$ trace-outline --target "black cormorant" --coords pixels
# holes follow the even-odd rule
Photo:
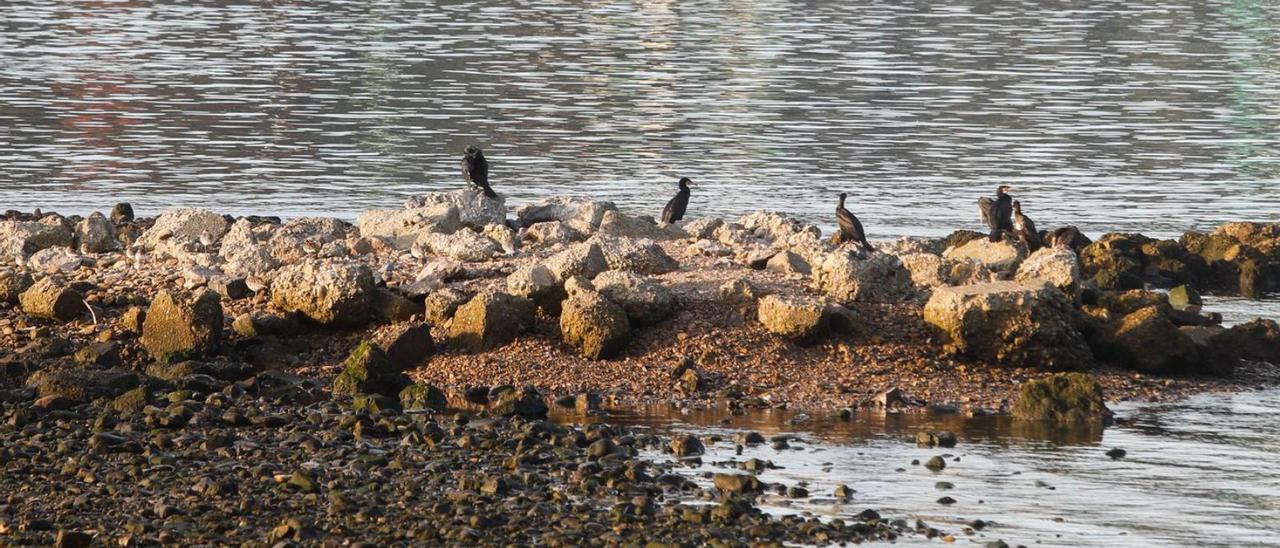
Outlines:
[[[684,177],[679,180],[679,190],[675,196],[667,203],[662,213],[662,222],[666,224],[670,224],[682,219],[687,209],[690,196],[690,190],[688,185],[692,182],[689,178]]]
[[[1012,187],[1005,185],[1000,185],[997,190],[997,198],[993,200],[987,196],[978,200],[981,217],[990,229],[989,240],[993,242],[999,241],[1001,230],[1013,230],[1011,196],[1006,193]]]
[[[850,241],[854,241],[860,244],[868,251],[874,251],[874,248],[868,242],[862,225],[855,215],[845,208],[845,202],[847,198],[847,193],[841,193],[839,196],[839,204],[836,210],[837,221],[839,226],[840,242]]]
[[[1022,213],[1020,202],[1015,200],[1012,204],[1015,219],[1014,224],[1014,229],[1019,238],[1027,248],[1029,252],[1034,252],[1041,248],[1041,237],[1035,226],[1033,221]]]
[[[461,164],[464,177],[467,183],[479,187],[487,197],[496,198],[496,194],[489,185],[488,174],[488,163],[479,147],[472,145],[467,145],[464,150],[464,157]]]

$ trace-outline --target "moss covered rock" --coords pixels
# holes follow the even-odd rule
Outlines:
[[[380,394],[391,397],[398,397],[401,391],[409,384],[409,380],[397,366],[391,361],[380,347],[368,341],[363,341],[354,349],[345,362],[343,370],[333,383],[332,392],[335,396],[362,394]]]
[[[1059,373],[1024,382],[1019,388],[1018,394],[1012,408],[1012,414],[1015,419],[1029,421],[1049,421],[1061,423],[1096,423],[1109,424],[1112,419],[1112,412],[1106,407],[1100,385],[1088,375],[1083,373]]]
[[[205,291],[193,298],[188,298],[162,290],[153,300],[143,324],[141,343],[157,361],[172,362],[215,355],[220,350],[223,325],[223,314],[220,297],[214,291]]]

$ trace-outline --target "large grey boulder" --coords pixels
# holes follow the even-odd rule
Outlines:
[[[501,253],[502,249],[497,242],[469,229],[465,229],[449,234],[431,232],[422,234],[415,245],[420,247],[425,253],[442,256],[465,262],[476,262],[489,260]]]
[[[598,245],[610,269],[631,271],[640,274],[660,274],[674,271],[679,269],[679,263],[667,254],[658,244],[651,240],[637,240],[605,236],[595,236],[587,242]]]
[[[601,294],[624,309],[631,324],[635,326],[645,326],[657,323],[671,316],[677,308],[675,296],[671,290],[656,281],[627,271],[605,271],[593,279],[592,283]]]
[[[948,338],[947,349],[954,353],[1002,367],[1039,367],[1052,370],[1078,369],[1093,366],[1093,356],[1084,338],[1073,325],[1073,310],[1070,300],[1059,290],[1043,282],[996,282],[984,284],[936,289],[922,311],[924,320],[941,331]]]
[[[760,299],[758,305],[758,319],[770,332],[803,343],[813,343],[830,331],[830,319],[827,313],[828,304],[825,299],[808,296],[794,296],[768,295]]]
[[[631,337],[631,328],[626,312],[618,305],[597,292],[586,288],[576,288],[563,303],[560,319],[560,325],[564,341],[578,350],[583,357],[596,360],[615,357],[624,350]]]
[[[13,220],[0,221],[0,249],[4,254],[6,259],[12,257],[24,257],[31,253],[54,246],[71,247],[74,243],[74,231],[63,217],[56,215],[47,215],[36,221],[24,222]]]
[[[325,245],[346,238],[347,224],[338,219],[325,217],[303,217],[290,220],[274,231],[267,243],[272,255],[286,263],[297,262],[308,257],[307,248],[320,249]]]
[[[529,227],[541,222],[558,221],[579,232],[588,235],[593,234],[599,228],[606,211],[616,211],[616,206],[611,202],[569,197],[555,197],[538,203],[521,205],[516,212],[518,223],[521,227]]]
[[[676,225],[660,226],[651,218],[628,215],[617,211],[609,210],[604,213],[597,234],[636,239],[642,239],[665,240],[683,238],[686,234]]]
[[[163,362],[174,362],[216,355],[220,349],[223,327],[223,312],[219,295],[212,291],[204,291],[193,297],[173,294],[167,291],[161,291],[152,300],[144,321],[141,342],[154,359]]]
[[[725,224],[724,220],[719,218],[700,218],[685,222],[681,226],[682,230],[692,239],[706,239],[713,238],[716,230]]]
[[[765,268],[770,271],[786,274],[803,275],[808,275],[812,273],[812,269],[809,263],[802,257],[798,254],[788,250],[784,250],[771,257],[767,262]]]
[[[544,265],[536,263],[523,266],[518,269],[507,277],[506,284],[507,290],[510,294],[530,299],[542,309],[554,314],[560,310],[560,304],[566,295],[563,286],[563,281]]]
[[[568,244],[584,240],[586,236],[570,227],[566,223],[558,221],[549,221],[536,223],[520,231],[519,238],[522,243],[529,247],[547,247]]]
[[[406,200],[405,209],[419,209],[429,211],[444,211],[452,208],[457,210],[460,222],[463,226],[479,229],[491,224],[503,225],[506,221],[506,209],[504,199],[500,196],[493,198],[485,196],[483,192],[472,187],[445,192],[435,192],[412,197]]]
[[[929,289],[948,285],[949,272],[948,263],[940,256],[935,254],[919,252],[910,252],[898,256],[900,262],[909,273],[912,281],[917,287]]]
[[[738,222],[743,228],[754,237],[772,242],[792,240],[794,236],[801,234],[807,234],[815,240],[821,237],[821,232],[816,226],[807,224],[778,212],[761,210],[742,216]]]
[[[37,251],[29,257],[26,264],[32,271],[52,274],[59,273],[69,273],[76,270],[86,263],[86,258],[72,248],[56,246]]]
[[[482,292],[474,297],[455,311],[449,332],[453,344],[472,351],[482,351],[505,345],[532,327],[536,312],[536,306],[531,300],[504,293],[490,292]]]
[[[233,223],[221,240],[219,255],[224,260],[223,271],[234,276],[262,276],[278,268],[281,263],[262,242],[268,241],[275,230],[269,225],[254,226],[251,221],[242,218]]]
[[[86,310],[83,298],[78,292],[57,282],[52,277],[46,277],[33,284],[20,294],[19,298],[23,311],[32,317],[65,323],[75,320]]]
[[[1026,255],[1025,250],[1021,247],[1005,241],[991,242],[987,239],[982,238],[969,241],[962,245],[947,249],[943,254],[944,258],[954,261],[967,261],[980,264],[993,272],[1014,273]]]
[[[202,239],[212,239],[215,243],[226,233],[231,225],[223,216],[203,208],[178,208],[168,210],[157,217],[152,227],[140,236],[136,243],[148,250],[170,250],[172,246],[184,243],[198,242]]]
[[[602,250],[596,242],[585,242],[570,246],[566,249],[547,258],[543,263],[561,282],[575,276],[581,276],[589,279],[608,269],[609,265]]]
[[[367,238],[376,238],[386,242],[394,248],[400,250],[409,250],[423,234],[432,233],[450,234],[459,230],[463,227],[460,211],[455,207],[429,207],[397,210],[371,210],[363,212],[357,217],[357,224],[361,236]]]
[[[1021,263],[1015,275],[1015,281],[1030,281],[1037,280],[1046,282],[1062,291],[1074,300],[1079,301],[1082,274],[1077,255],[1069,247],[1047,247],[1034,252]]]
[[[271,282],[272,303],[278,308],[287,312],[297,312],[322,325],[343,326],[363,325],[369,321],[374,289],[373,273],[366,265],[337,261],[325,261],[313,259],[281,268]]]
[[[820,256],[813,266],[814,285],[824,293],[840,302],[855,302],[890,303],[905,302],[914,298],[916,294],[911,275],[896,256],[878,253],[865,258],[856,253],[840,251]]]
[[[76,225],[75,232],[76,238],[79,242],[79,249],[84,253],[104,253],[116,250],[119,248],[114,224],[100,213],[95,212],[82,220]]]

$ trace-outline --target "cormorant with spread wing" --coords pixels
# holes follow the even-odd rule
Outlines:
[[[988,197],[983,197],[978,200],[979,209],[982,220],[987,224],[990,229],[989,240],[993,242],[999,241],[1001,230],[1014,230],[1012,215],[1012,198],[1007,192],[1013,188],[1005,184],[997,188],[997,197],[994,201]]]

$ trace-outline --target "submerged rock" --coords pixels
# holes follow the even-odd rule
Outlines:
[[[1024,382],[1020,387],[1011,411],[1014,418],[1020,420],[1084,424],[1093,423],[1110,424],[1113,413],[1106,407],[1100,385],[1085,373],[1059,373]]]
[[[1071,303],[1062,292],[1044,282],[995,282],[969,286],[941,288],[935,291],[923,310],[924,321],[944,332],[948,339],[947,349],[952,352],[1003,367],[1040,367],[1053,370],[1075,369],[1091,367],[1094,363],[1093,356],[1082,335],[1074,326]]]

